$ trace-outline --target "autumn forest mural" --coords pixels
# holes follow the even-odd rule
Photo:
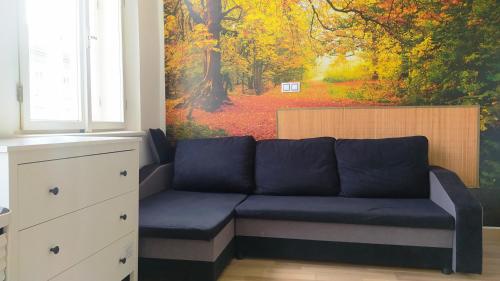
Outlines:
[[[498,100],[500,93],[500,9],[497,0],[338,0],[164,0],[167,134],[174,139],[249,134],[259,139],[276,137],[276,110],[287,108],[358,106],[375,105],[444,105],[481,104],[481,186],[500,186],[500,107]],[[281,82],[301,82],[301,91],[297,93],[281,93]]]

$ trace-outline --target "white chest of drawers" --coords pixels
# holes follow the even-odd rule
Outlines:
[[[25,138],[0,140],[0,205],[11,209],[7,262],[6,281],[45,281],[49,280],[66,281],[120,281],[129,276],[131,281],[137,281],[138,189],[139,158],[138,153],[139,138],[49,137],[47,138]]]

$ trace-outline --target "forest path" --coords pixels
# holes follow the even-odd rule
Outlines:
[[[252,95],[242,94],[238,85],[229,95],[232,104],[224,105],[215,112],[208,112],[198,109],[193,110],[193,121],[197,124],[208,126],[211,130],[222,129],[229,135],[252,135],[257,139],[267,139],[276,137],[276,113],[278,109],[301,108],[358,106],[379,104],[368,101],[359,96],[356,91],[370,81],[355,81],[332,83],[320,81],[308,81],[301,84],[301,93],[281,93],[281,87],[277,86],[269,89],[261,95]],[[173,109],[180,100],[167,100],[166,104],[167,110],[167,124],[171,124],[173,120],[186,121],[186,109]]]

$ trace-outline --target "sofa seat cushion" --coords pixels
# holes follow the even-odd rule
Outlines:
[[[299,140],[288,140],[282,139],[257,141],[255,164],[256,193],[266,195],[337,195],[340,191],[335,154],[335,138],[323,137],[321,138],[315,138]]]
[[[340,179],[341,196],[352,197],[393,198],[429,198],[429,189],[428,138],[421,136],[381,139],[342,139],[336,141],[336,153]]]
[[[245,199],[247,195],[237,194],[208,193],[168,190],[152,196],[140,201],[139,216],[139,227],[141,236],[177,239],[210,240],[214,238],[219,232],[233,217],[235,206]]]
[[[175,156],[174,167],[173,187],[178,190],[204,192],[214,192],[251,193],[254,188],[254,174],[255,142],[254,138],[250,136],[245,136],[241,137],[230,137],[203,139],[194,139],[180,140],[177,144]]]
[[[444,210],[428,199],[399,199],[365,198],[327,197],[270,196],[260,195],[255,195],[249,197],[236,208],[237,217],[259,219],[305,221],[337,223],[392,226],[423,228],[454,229],[454,218]]]

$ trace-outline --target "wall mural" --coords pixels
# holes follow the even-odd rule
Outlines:
[[[498,100],[500,93],[500,7],[496,0],[444,0],[440,1],[382,0],[164,0],[165,14],[166,88],[167,132],[172,139],[251,134],[258,140],[276,137],[276,110],[286,108],[359,106],[374,105],[438,105],[481,104],[481,187],[500,187],[500,107]],[[281,84],[288,82],[301,82],[297,84]]]

